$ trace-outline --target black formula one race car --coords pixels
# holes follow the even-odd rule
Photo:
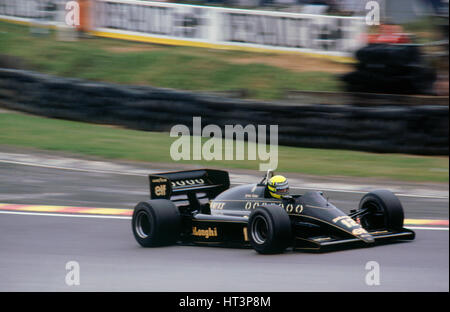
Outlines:
[[[299,195],[287,195],[277,199],[269,195],[266,186],[273,173],[270,169],[260,183],[236,186],[231,188],[228,172],[219,170],[202,169],[197,170],[162,173],[149,176],[151,200],[137,204],[132,215],[132,230],[137,241],[143,247],[153,247],[174,244],[198,244],[216,246],[253,247],[258,253],[265,254],[281,253],[287,249],[324,251],[346,246],[356,247],[371,246],[378,242],[397,240],[412,240],[415,236],[414,232],[403,227],[404,213],[399,199],[389,191],[383,190],[371,192],[362,197],[358,209],[352,211],[347,215],[329,202],[322,192],[314,191]]]

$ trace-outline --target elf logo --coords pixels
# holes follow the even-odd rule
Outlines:
[[[155,195],[160,196],[165,196],[166,194],[166,185],[164,184],[162,185],[155,186],[154,191],[155,189]]]

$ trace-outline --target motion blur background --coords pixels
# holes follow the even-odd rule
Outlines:
[[[280,0],[192,1],[162,2],[115,0],[50,1],[44,0],[0,0],[0,106],[11,111],[0,115],[2,131],[0,144],[70,152],[110,158],[172,163],[169,154],[169,145],[173,140],[167,133],[175,123],[191,126],[193,116],[202,116],[204,125],[213,123],[223,128],[225,124],[279,124],[279,145],[293,147],[280,150],[280,169],[311,174],[375,175],[400,179],[448,181],[448,1],[432,0],[332,1]],[[98,130],[87,130],[83,137],[67,141],[78,132],[55,131],[54,120],[32,119],[37,124],[27,132],[21,125],[30,125],[30,116],[18,115],[12,111],[85,123],[81,124],[64,123],[61,127],[88,127],[86,123],[112,125],[143,131],[142,135],[155,137],[142,148],[135,132],[125,134],[124,129],[100,128],[112,132],[100,139]],[[255,168],[255,161],[186,162],[190,164]],[[376,154],[345,154],[344,150],[380,153],[370,164],[358,165],[351,159],[369,158]],[[339,150],[339,162],[317,159],[324,152],[320,149]],[[296,153],[304,160],[300,165],[288,156]],[[420,165],[413,163],[404,154],[412,155]],[[382,161],[392,161],[390,165],[381,165]],[[134,147],[123,148],[126,141]],[[367,167],[385,169],[368,171]],[[400,170],[408,173],[391,174]],[[419,170],[414,165],[428,168]]]
[[[161,2],[122,0],[0,0],[0,291],[78,291],[193,291],[449,291],[448,229],[449,207],[448,0],[328,0],[260,0]],[[225,125],[278,125],[278,172],[288,177],[291,190],[303,194],[310,190],[325,190],[333,203],[346,213],[357,207],[363,194],[376,189],[389,189],[399,197],[405,210],[405,226],[417,231],[416,241],[405,243],[324,254],[289,254],[260,257],[251,250],[181,246],[158,248],[140,248],[133,238],[129,219],[137,202],[148,200],[148,174],[189,168],[210,167],[229,171],[232,185],[258,182],[263,174],[257,171],[262,160],[184,160],[175,162],[170,156],[170,148],[175,139],[168,134],[174,125],[181,124],[192,130],[193,117],[201,117],[203,127],[214,123],[224,132]],[[67,262],[79,261],[82,281],[78,287],[66,285]],[[381,285],[373,287],[365,283],[368,261],[380,262]]]

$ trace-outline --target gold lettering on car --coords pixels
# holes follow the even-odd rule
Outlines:
[[[292,212],[294,208],[293,204],[287,204],[285,208],[285,209],[287,213],[291,213]]]
[[[334,218],[333,221],[335,223],[341,222],[342,224],[343,225],[348,228],[359,227],[360,225],[354,220],[348,216],[341,216]]]
[[[200,229],[196,227],[193,227],[192,230],[192,235],[194,236],[203,237],[207,239],[211,237],[216,237],[218,236],[216,227],[213,228],[209,227],[206,229]]]
[[[159,178],[157,179],[152,179],[152,183],[160,183],[167,182],[167,179],[163,178]]]
[[[210,207],[211,209],[218,210],[222,210],[224,207],[226,203],[224,202],[211,202]]]
[[[188,185],[188,186],[195,185],[205,184],[205,180],[200,178],[201,179],[190,179],[174,181],[170,182],[172,183],[172,187],[182,187]]]
[[[248,231],[247,226],[246,228],[244,225],[243,230],[244,241],[249,241],[248,235]]]
[[[302,213],[304,208],[302,204],[298,204],[294,206],[295,205],[290,203],[286,205],[282,204],[284,203],[270,202],[260,202],[246,201],[245,206],[244,205],[245,210],[249,210],[257,208],[259,206],[267,204],[276,205],[277,205],[284,209],[288,213],[294,213],[298,214]]]
[[[352,234],[356,236],[365,234],[369,234],[368,233],[364,228],[356,228],[358,229],[354,229],[352,232]]]
[[[155,194],[158,196],[165,196],[166,194],[166,185],[164,184],[162,185],[155,186],[154,191],[155,189]]]

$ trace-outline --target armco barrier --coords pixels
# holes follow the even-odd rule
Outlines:
[[[134,129],[150,131],[170,131],[171,127],[177,124],[183,124],[191,128],[194,115],[202,117],[202,125],[215,124],[223,128],[226,124],[233,125],[279,125],[279,144],[284,145],[320,148],[346,149],[388,153],[403,153],[429,155],[449,155],[448,136],[449,125],[448,106],[440,105],[377,105],[369,106],[310,104],[306,103],[268,102],[247,101],[197,93],[158,88],[135,86],[128,86],[86,81],[78,79],[55,77],[34,72],[11,69],[0,69],[0,106],[44,116],[96,123],[119,125]]]

